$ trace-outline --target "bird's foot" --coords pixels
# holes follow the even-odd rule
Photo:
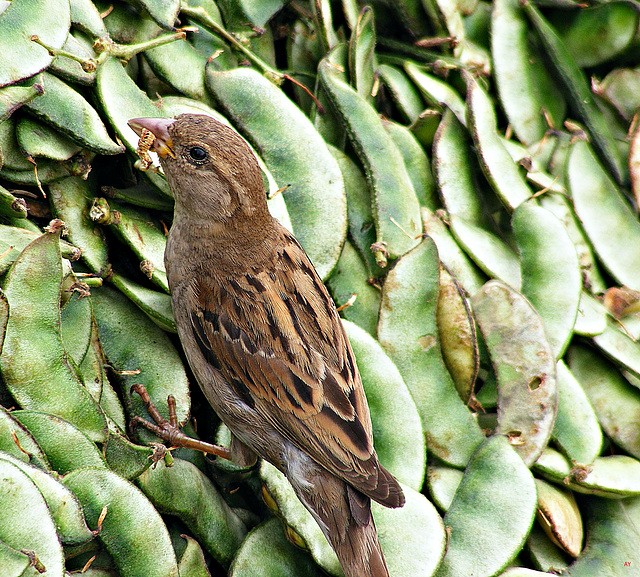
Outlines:
[[[137,426],[142,426],[170,444],[172,448],[183,447],[190,448],[230,460],[231,456],[229,449],[205,442],[188,436],[182,432],[178,424],[175,409],[175,400],[171,394],[168,398],[169,420],[165,419],[159,412],[151,400],[145,387],[139,384],[133,384],[130,390],[140,395],[147,411],[156,423],[148,421],[137,415],[130,420],[130,427],[133,432]]]

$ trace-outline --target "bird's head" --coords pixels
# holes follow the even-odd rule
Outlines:
[[[176,214],[183,213],[195,217],[221,222],[263,218],[268,213],[265,190],[259,166],[253,152],[246,142],[231,128],[208,116],[195,114],[181,114],[174,119],[160,118],[137,118],[129,121],[129,126],[140,136],[145,128],[155,137],[150,147],[151,151],[157,152],[164,172],[176,202]]]

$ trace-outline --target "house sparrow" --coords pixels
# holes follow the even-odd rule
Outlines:
[[[150,148],[157,153],[175,200],[174,216],[165,251],[165,263],[177,328],[188,362],[206,398],[232,433],[230,452],[233,461],[248,466],[261,457],[273,464],[287,477],[301,502],[310,511],[336,552],[346,577],[389,576],[370,510],[371,499],[391,508],[404,505],[404,493],[395,478],[379,462],[373,444],[369,411],[355,359],[333,301],[303,249],[294,238],[268,211],[265,190],[258,163],[249,146],[232,129],[205,115],[182,114],[175,119],[141,118],[128,123],[140,136],[145,128],[156,137]]]

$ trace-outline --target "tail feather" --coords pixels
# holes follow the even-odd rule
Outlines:
[[[336,540],[329,539],[337,555],[346,577],[389,577],[388,569],[382,552],[373,518],[369,515],[369,522],[365,525],[361,525],[353,521],[347,531],[347,538],[340,542]]]
[[[318,466],[313,484],[299,484],[292,479],[292,485],[301,501],[314,517],[337,555],[346,577],[389,577],[387,566],[379,542],[376,528],[371,513],[371,499],[367,496]]]

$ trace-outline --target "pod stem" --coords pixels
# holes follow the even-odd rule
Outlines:
[[[119,59],[128,61],[137,54],[172,42],[186,38],[186,33],[195,29],[190,27],[180,28],[176,33],[158,37],[151,40],[136,44],[126,45],[117,44],[107,36],[98,38],[94,44],[93,49],[99,54],[98,61],[98,65],[104,61],[109,56],[113,56]]]
[[[192,7],[183,5],[180,10],[184,15],[189,17],[200,24],[208,30],[228,42],[232,47],[240,52],[253,64],[257,66],[270,81],[277,85],[281,85],[286,76],[271,67],[247,48],[242,43],[237,37],[226,30],[219,24],[215,22],[203,7]]]
[[[38,36],[34,34],[31,36],[30,40],[46,49],[52,57],[63,57],[78,62],[82,67],[85,72],[92,72],[96,70],[97,65],[96,60],[89,58],[82,58],[82,57],[62,49],[56,49],[42,42]]]

